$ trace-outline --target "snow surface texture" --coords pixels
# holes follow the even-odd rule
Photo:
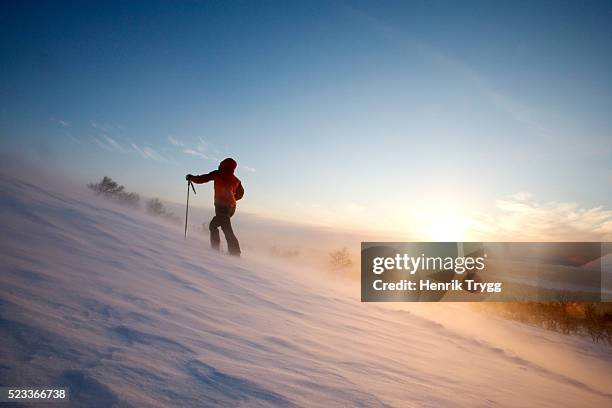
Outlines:
[[[239,260],[210,251],[205,236],[193,233],[185,243],[181,228],[168,226],[147,215],[93,197],[86,189],[63,188],[38,178],[17,177],[4,170],[0,177],[0,216],[2,220],[0,294],[0,386],[69,386],[72,406],[101,407],[299,406],[311,407],[356,406],[471,406],[612,406],[612,355],[609,349],[580,338],[569,337],[479,314],[462,305],[444,304],[399,305],[361,304],[357,282],[326,279],[323,273],[270,261],[247,252]]]

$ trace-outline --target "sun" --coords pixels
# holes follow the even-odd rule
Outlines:
[[[460,241],[465,238],[465,233],[469,223],[466,219],[456,216],[442,215],[433,217],[426,226],[426,233],[430,240],[440,242],[453,242]]]

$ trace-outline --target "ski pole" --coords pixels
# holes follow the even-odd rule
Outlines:
[[[186,212],[185,219],[185,239],[186,241],[187,226],[188,218],[188,214],[189,196],[189,190],[190,186],[194,193],[195,196],[196,194],[196,192],[194,187],[191,181],[189,180],[188,179],[187,194]]]

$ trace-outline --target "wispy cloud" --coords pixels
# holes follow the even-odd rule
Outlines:
[[[97,130],[103,132],[107,133],[111,133],[117,131],[123,131],[124,129],[123,125],[117,124],[105,123],[95,122],[91,122],[91,126]]]
[[[79,138],[75,137],[70,134],[67,134],[68,138],[70,139],[72,143],[79,145],[81,145],[83,144]]]
[[[256,172],[256,169],[252,167],[244,165],[240,165],[239,168],[248,172]]]
[[[190,147],[185,143],[170,136],[168,139],[173,145],[177,146],[182,153],[218,162],[220,157],[225,156],[214,145],[208,142],[201,137],[198,137],[194,147],[192,143]],[[253,168],[247,166],[242,169],[252,172],[257,171]]]
[[[56,123],[57,123],[63,127],[70,127],[70,123],[66,121],[59,119],[57,119],[53,117],[51,117],[51,120]]]
[[[554,127],[549,123],[544,122],[541,113],[529,106],[523,101],[516,100],[505,93],[497,86],[469,64],[461,60],[452,57],[427,43],[408,38],[396,27],[385,22],[357,8],[350,6],[345,6],[349,16],[361,21],[374,32],[402,49],[408,54],[417,51],[421,57],[441,68],[447,70],[449,74],[471,85],[478,93],[483,100],[516,121],[530,129],[544,139],[548,140],[561,135],[561,130],[558,126]]]
[[[573,241],[608,240],[612,239],[612,211],[602,207],[584,208],[573,202],[557,202],[539,203],[533,200],[532,195],[526,192],[521,192],[496,201],[496,207],[499,213],[495,216],[483,216],[473,222],[474,230],[489,236],[493,236],[497,239],[528,241]]]
[[[172,136],[168,136],[168,141],[173,145],[179,148],[179,151],[185,154],[198,157],[209,160],[212,158],[209,157],[210,145],[201,137],[199,137],[195,147],[189,147],[182,141],[177,139]]]
[[[524,191],[522,191],[511,195],[508,197],[519,201],[524,201],[528,200],[532,198],[532,194],[528,192]]]
[[[125,154],[126,153],[135,152],[139,154],[142,158],[155,160],[158,161],[169,161],[150,146],[140,146],[133,142],[129,142],[129,146],[125,146],[118,142],[114,139],[106,135],[101,135],[99,136],[91,136],[91,140],[100,148],[107,151]]]
[[[471,66],[463,61],[453,58],[444,53],[425,44],[419,44],[418,48],[424,57],[439,66],[445,69],[457,78],[470,84],[482,99],[496,109],[502,112],[514,120],[532,130],[541,137],[548,140],[558,135],[559,131],[548,124],[543,123],[540,114],[535,110],[524,103],[508,96],[504,93],[491,81]]]
[[[197,148],[197,150],[201,152],[205,152],[207,151],[209,147],[208,143],[204,141],[200,136],[199,138],[199,142],[196,148]]]
[[[99,147],[105,150],[111,151],[112,149],[112,148],[98,138],[94,136],[91,136],[92,141]]]
[[[178,140],[171,136],[168,136],[168,138],[169,142],[175,146],[180,147],[184,147],[185,145],[183,142]]]
[[[183,153],[195,156],[198,156],[205,159],[208,159],[208,156],[205,154],[199,151],[191,149],[185,149],[181,151],[183,152]]]
[[[120,144],[114,139],[106,135],[102,135],[101,137],[105,140],[108,145],[112,147],[112,149],[113,149],[121,153],[126,153],[130,150],[126,148]]]
[[[130,149],[124,146],[119,143],[113,138],[106,135],[100,135],[98,136],[91,136],[91,138],[96,145],[101,148],[112,152],[125,153],[129,153]]]
[[[162,156],[152,148],[147,146],[143,147],[141,147],[136,144],[132,142],[131,145],[134,150],[139,153],[142,157],[146,159],[150,159],[158,161],[167,161],[167,159]]]
[[[119,143],[114,139],[106,135],[101,135],[99,136],[91,136],[91,138],[96,145],[101,148],[108,151],[112,151],[122,153],[127,153],[131,150],[129,148],[125,147]]]

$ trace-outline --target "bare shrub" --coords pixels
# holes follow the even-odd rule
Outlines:
[[[166,211],[165,207],[162,203],[158,198],[153,198],[147,202],[147,212],[151,215],[156,216],[160,216],[166,213]]]
[[[490,303],[481,305],[484,310],[494,312],[504,317],[565,334],[583,334],[589,336],[593,342],[606,342],[612,345],[612,324],[607,314],[597,310],[596,304],[591,302],[572,302],[561,299],[553,302],[518,302]]]
[[[135,207],[139,206],[140,197],[137,193],[126,192],[124,186],[119,184],[106,175],[100,182],[88,184],[88,188],[95,192],[96,195],[111,199],[121,204]]]
[[[163,218],[172,223],[178,224],[182,221],[179,217],[172,213],[167,212],[165,207],[159,198],[153,198],[146,203],[147,211],[150,215]]]
[[[354,262],[350,259],[350,255],[346,247],[341,249],[333,251],[329,254],[330,258],[330,262],[331,266],[335,269],[341,269],[350,268]]]
[[[606,320],[606,315],[598,313],[594,305],[588,303],[584,309],[584,327],[585,331],[591,338],[595,342],[605,341],[612,344],[612,325]]]

